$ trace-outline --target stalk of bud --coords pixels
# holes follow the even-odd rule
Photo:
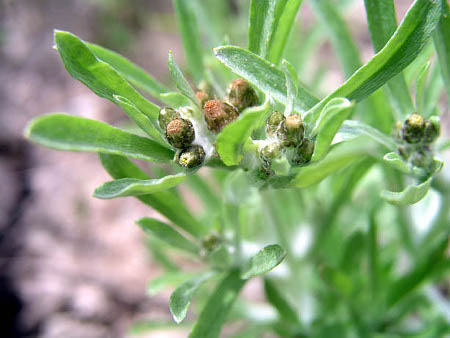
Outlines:
[[[164,107],[160,109],[160,110],[158,118],[158,123],[160,127],[162,130],[166,130],[168,124],[173,120],[180,117],[180,114],[175,109],[168,107]]]
[[[176,148],[184,148],[190,145],[194,141],[195,137],[195,132],[192,124],[189,120],[180,118],[176,118],[168,124],[165,132],[165,136],[169,143]]]
[[[192,145],[182,151],[181,152],[176,160],[180,166],[184,167],[185,168],[194,168],[202,164],[205,158],[205,153],[204,148],[198,145]]]
[[[209,100],[204,104],[203,111],[205,120],[209,129],[215,133],[219,133],[225,125],[231,122],[237,118],[239,114],[237,110],[231,105],[227,103],[220,100]]]
[[[227,96],[226,100],[236,108],[240,112],[249,107],[258,105],[259,101],[256,92],[252,87],[249,82],[243,79],[239,78],[232,81],[228,87]]]

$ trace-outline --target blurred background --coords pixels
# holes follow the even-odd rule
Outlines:
[[[131,325],[139,321],[171,321],[168,305],[169,291],[150,297],[146,293],[146,283],[161,273],[161,268],[151,260],[144,233],[132,222],[142,216],[153,216],[154,212],[132,198],[105,201],[92,198],[93,188],[110,179],[102,168],[95,154],[62,153],[32,145],[22,138],[22,129],[31,118],[50,112],[65,112],[116,124],[127,118],[115,105],[98,97],[83,85],[70,77],[52,47],[53,29],[68,30],[85,40],[96,43],[119,52],[147,70],[161,82],[171,85],[167,68],[167,53],[170,48],[179,63],[183,66],[183,51],[170,0],[0,0],[0,272],[0,304],[3,314],[0,324],[0,337],[40,336],[47,337],[125,337]],[[318,92],[323,93],[341,83],[343,78],[328,42],[323,42],[305,73],[306,80],[320,66],[327,66],[326,80],[315,85]],[[362,1],[356,0],[347,6],[346,16],[366,61],[373,55]],[[309,26],[316,20],[305,0],[294,35]],[[245,18],[248,1],[223,0],[232,16]],[[152,337],[186,337],[187,330],[152,331]],[[413,0],[396,0],[399,21]],[[245,292],[258,298],[260,291],[258,284],[250,283]],[[246,30],[242,28],[240,39],[232,44],[246,46]]]

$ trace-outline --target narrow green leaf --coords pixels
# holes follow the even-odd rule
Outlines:
[[[273,30],[272,37],[270,41],[269,52],[266,58],[271,62],[278,64],[282,57],[288,38],[296,17],[298,11],[303,0],[285,0],[285,6],[278,5],[277,8],[275,22],[275,26]],[[281,3],[282,1],[277,2]]]
[[[217,211],[220,207],[222,202],[219,194],[214,191],[210,186],[207,181],[207,179],[198,174],[196,175],[189,175],[186,182],[193,191],[202,201],[205,207],[205,212],[210,215],[213,215],[215,211]]]
[[[353,120],[346,120],[342,125],[337,135],[340,139],[344,141],[348,141],[361,136],[366,136],[390,150],[393,151],[397,149],[397,145],[392,138],[380,132],[379,130],[361,122]]]
[[[450,8],[448,0],[441,0],[442,4],[442,10],[440,19],[437,25],[433,35],[434,44],[438,54],[439,61],[441,68],[441,73],[445,83],[446,90],[447,96],[447,100],[450,101]]]
[[[181,173],[176,175],[169,175],[159,179],[153,179],[143,180],[132,178],[125,178],[107,182],[95,189],[93,197],[103,199],[110,199],[129,196],[138,196],[165,190],[172,188],[181,183],[186,179],[186,174]]]
[[[267,278],[264,278],[264,285],[265,295],[267,300],[278,312],[281,320],[290,322],[294,324],[299,324],[299,320],[297,312],[281,293],[274,282]]]
[[[169,70],[172,78],[175,84],[179,91],[195,105],[198,106],[198,102],[195,97],[195,95],[191,87],[183,74],[173,58],[171,50],[170,50],[168,61]]]
[[[392,37],[381,51],[355,73],[342,85],[318,104],[305,115],[305,120],[308,122],[316,120],[324,105],[333,98],[338,97],[344,97],[359,102],[371,94],[404,69],[420,52],[426,44],[440,16],[440,11],[441,5],[439,0],[416,0],[407,13],[404,19]]]
[[[190,0],[173,0],[179,28],[181,35],[187,62],[192,76],[198,85],[203,76],[204,69],[203,60],[203,55],[201,39],[197,24],[197,20]]]
[[[411,205],[416,203],[423,199],[427,194],[430,187],[431,179],[428,180],[418,185],[409,185],[406,189],[401,192],[394,192],[385,190],[381,192],[381,197],[391,204],[400,205]]]
[[[425,91],[424,100],[424,117],[428,118],[433,115],[439,115],[436,110],[440,103],[442,95],[444,84],[443,79],[441,73],[441,68],[439,63],[435,62],[433,67],[431,71],[429,82]]]
[[[270,271],[280,264],[286,256],[286,252],[278,245],[276,244],[267,246],[262,249],[254,256],[250,260],[247,267],[245,267],[241,273],[241,279],[248,279],[257,276],[262,275]]]
[[[415,91],[416,97],[415,101],[417,114],[424,115],[425,104],[426,84],[427,84],[429,69],[430,71],[431,62],[427,62],[424,66],[420,71],[417,77],[416,82],[416,86]]]
[[[222,46],[214,49],[214,53],[218,59],[235,73],[246,79],[253,84],[267,95],[271,95],[278,101],[286,105],[288,104],[287,92],[285,84],[285,78],[284,73],[268,62],[257,55],[236,46]],[[317,104],[318,100],[303,87],[299,84],[295,109],[301,111],[308,109]]]
[[[218,338],[220,334],[221,328],[235,300],[246,281],[241,279],[239,275],[239,271],[234,270],[229,272],[217,287],[202,310],[189,336],[191,338]]]
[[[388,288],[387,303],[388,306],[393,306],[421,284],[428,278],[430,277],[435,268],[439,266],[441,262],[446,259],[446,250],[448,249],[449,241],[448,233],[442,235],[439,241],[427,252],[414,264],[409,272],[400,278],[393,282],[393,284]]]
[[[285,1],[269,0],[251,0],[250,4],[248,49],[252,52],[259,55],[263,58],[266,58],[275,22],[275,9],[278,2],[283,2]]]
[[[396,169],[408,174],[410,173],[410,169],[400,156],[395,152],[391,152],[386,154],[383,158],[384,161],[388,164]]]
[[[137,198],[144,203],[148,205],[167,218],[182,229],[196,237],[200,237],[206,233],[206,229],[204,225],[196,220],[180,200],[169,191],[161,191],[151,194],[138,196]],[[139,167],[124,157],[115,155],[99,154],[102,165],[111,176],[116,179],[129,178],[141,179],[144,180],[149,178],[147,174],[142,171]]]
[[[248,140],[253,130],[259,127],[268,116],[267,116],[271,111],[271,105],[269,97],[262,106],[253,107],[245,110],[236,120],[224,127],[217,137],[216,142],[216,149],[222,161],[228,166],[236,165],[239,164],[243,157],[243,149],[245,144]]]
[[[327,152],[335,136],[342,124],[350,115],[354,105],[349,100],[342,98],[335,98],[326,105],[318,121],[317,121],[315,129],[317,133],[312,161],[317,161],[323,158]]]
[[[190,100],[189,100],[183,95],[177,92],[167,92],[169,93],[164,93],[160,94],[160,98],[163,102],[172,107],[176,108],[180,107],[189,106],[190,104]]]
[[[147,286],[147,294],[150,296],[155,296],[161,291],[169,287],[174,287],[180,284],[193,277],[193,274],[179,271],[169,271],[163,275],[155,278],[150,281]]]
[[[37,118],[30,122],[25,131],[25,136],[35,142],[42,145],[59,150],[72,151],[81,151],[96,152],[121,155],[143,160],[158,162],[170,162],[174,155],[172,151],[149,139],[125,132],[102,122],[64,114],[49,114]]]
[[[186,315],[193,296],[202,285],[209,279],[214,276],[214,272],[209,272],[202,275],[193,278],[185,282],[178,286],[170,296],[169,305],[170,310],[174,319],[177,324],[181,323],[184,319]]]
[[[151,76],[142,68],[133,63],[128,59],[113,51],[92,43],[86,42],[85,43],[94,54],[101,60],[107,63],[123,76],[126,80],[139,87],[151,94],[153,97],[158,98],[160,94],[168,91],[168,89]]]
[[[287,97],[287,102],[285,110],[285,115],[289,115],[293,112],[296,99],[298,91],[298,79],[296,71],[293,67],[287,60],[283,60],[282,63],[286,79]]]
[[[316,162],[304,167],[297,169],[295,178],[290,182],[290,186],[295,187],[305,187],[320,182],[328,176],[336,172],[345,168],[351,164],[361,159],[365,156],[370,154],[371,147],[360,138],[350,142],[346,142],[333,146],[325,158],[320,161]]]
[[[136,222],[146,233],[163,241],[171,246],[175,248],[195,254],[198,254],[198,247],[182,235],[172,227],[155,219],[149,218],[141,218]]]
[[[152,134],[152,139],[164,144],[164,140],[158,130],[157,120],[159,111],[159,107],[148,101],[140,94],[115,70],[109,64],[98,59],[85,43],[72,33],[56,30],[54,33],[55,46],[60,55],[65,67],[71,76],[80,81],[84,84],[100,97],[105,98],[115,103],[114,95],[118,95],[124,97],[134,104],[139,110],[149,117],[154,127]]]

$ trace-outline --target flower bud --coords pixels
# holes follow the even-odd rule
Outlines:
[[[166,130],[168,124],[173,120],[180,117],[180,114],[175,109],[168,107],[164,107],[160,109],[158,120],[159,125],[162,130]]]
[[[425,121],[424,134],[424,142],[426,143],[430,143],[434,142],[437,137],[439,136],[440,132],[440,122],[438,117],[433,116],[428,120]]]
[[[240,112],[249,107],[258,105],[259,102],[258,97],[255,91],[250,84],[250,83],[243,79],[239,78],[232,81],[228,87],[227,96],[227,101],[235,107]]]
[[[176,118],[170,122],[167,126],[165,134],[166,138],[170,144],[176,148],[184,148],[190,145],[194,141],[195,137],[195,132],[192,124],[189,120],[180,118]]]
[[[201,243],[202,241],[202,247],[206,249],[209,252],[216,248],[217,246],[220,242],[220,238],[215,234],[209,234],[202,238]]]
[[[424,119],[420,115],[413,113],[404,123],[402,130],[402,138],[408,143],[419,143],[422,139],[424,135],[425,123]]]
[[[315,146],[315,144],[310,140],[305,138],[300,146],[295,149],[295,154],[292,160],[292,164],[295,165],[300,165],[308,163],[311,159],[314,152]]]
[[[202,91],[198,91],[195,95],[196,98],[201,108],[203,109],[204,106],[207,101],[211,100],[211,98],[206,92]]]
[[[179,154],[177,161],[179,165],[185,168],[194,168],[202,164],[205,158],[205,153],[204,148],[198,145],[194,145],[190,146]]]
[[[277,132],[278,139],[282,142],[284,146],[288,147],[295,146],[301,143],[303,139],[304,135],[305,128],[303,124],[302,120],[300,116],[295,114],[291,114],[282,122],[280,127]]]
[[[282,149],[281,148],[279,143],[277,142],[272,142],[260,148],[259,153],[260,157],[264,160],[269,161],[276,158],[280,155]]]
[[[271,137],[275,136],[278,129],[281,123],[286,119],[283,113],[276,111],[271,114],[271,116],[267,119],[266,124],[266,134],[270,137]]]
[[[220,100],[208,100],[204,105],[203,110],[206,123],[207,123],[208,129],[216,133],[220,132],[225,125],[231,122],[237,118],[239,113],[233,106],[227,103]]]

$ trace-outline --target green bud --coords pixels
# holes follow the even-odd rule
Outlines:
[[[419,143],[422,139],[424,135],[425,123],[424,119],[420,115],[413,113],[404,123],[402,130],[402,138],[408,143]]]
[[[280,155],[282,149],[281,148],[280,144],[277,142],[273,142],[264,146],[259,150],[259,154],[262,159],[269,161],[276,158]]]
[[[315,146],[314,142],[310,140],[305,138],[300,146],[298,146],[295,150],[295,154],[292,159],[292,164],[295,165],[300,165],[308,163],[311,159],[314,152]]]
[[[170,144],[176,148],[184,148],[190,145],[194,141],[195,137],[195,132],[192,124],[189,120],[180,118],[176,118],[170,122],[167,126],[165,134],[166,138]]]
[[[225,125],[231,122],[237,118],[239,114],[237,110],[231,105],[227,103],[220,100],[208,100],[204,105],[203,109],[204,117],[208,127],[208,129],[216,133],[219,133]]]
[[[430,143],[434,142],[439,135],[440,133],[440,122],[439,117],[434,116],[429,119],[425,121],[424,140],[425,143]]]
[[[302,120],[300,116],[296,114],[291,114],[282,122],[280,127],[277,132],[278,139],[281,141],[284,146],[289,147],[298,145],[302,142],[304,135],[305,128],[303,124]]]
[[[271,137],[275,136],[278,129],[281,123],[286,119],[283,113],[276,111],[271,114],[271,116],[267,119],[266,124],[266,134]]]
[[[220,238],[215,234],[210,234],[202,238],[202,247],[206,249],[208,251],[212,251],[220,242]]]
[[[243,79],[239,78],[232,81],[228,87],[227,96],[226,100],[236,108],[240,112],[249,107],[258,105],[259,103],[258,97],[255,91],[250,84],[250,83]]]
[[[198,145],[194,145],[190,146],[179,154],[177,161],[179,165],[185,168],[194,168],[202,164],[205,158],[205,153],[204,148]]]
[[[161,129],[165,131],[167,127],[168,124],[173,120],[180,117],[180,114],[175,109],[168,107],[164,107],[160,109],[158,120],[159,125]]]

